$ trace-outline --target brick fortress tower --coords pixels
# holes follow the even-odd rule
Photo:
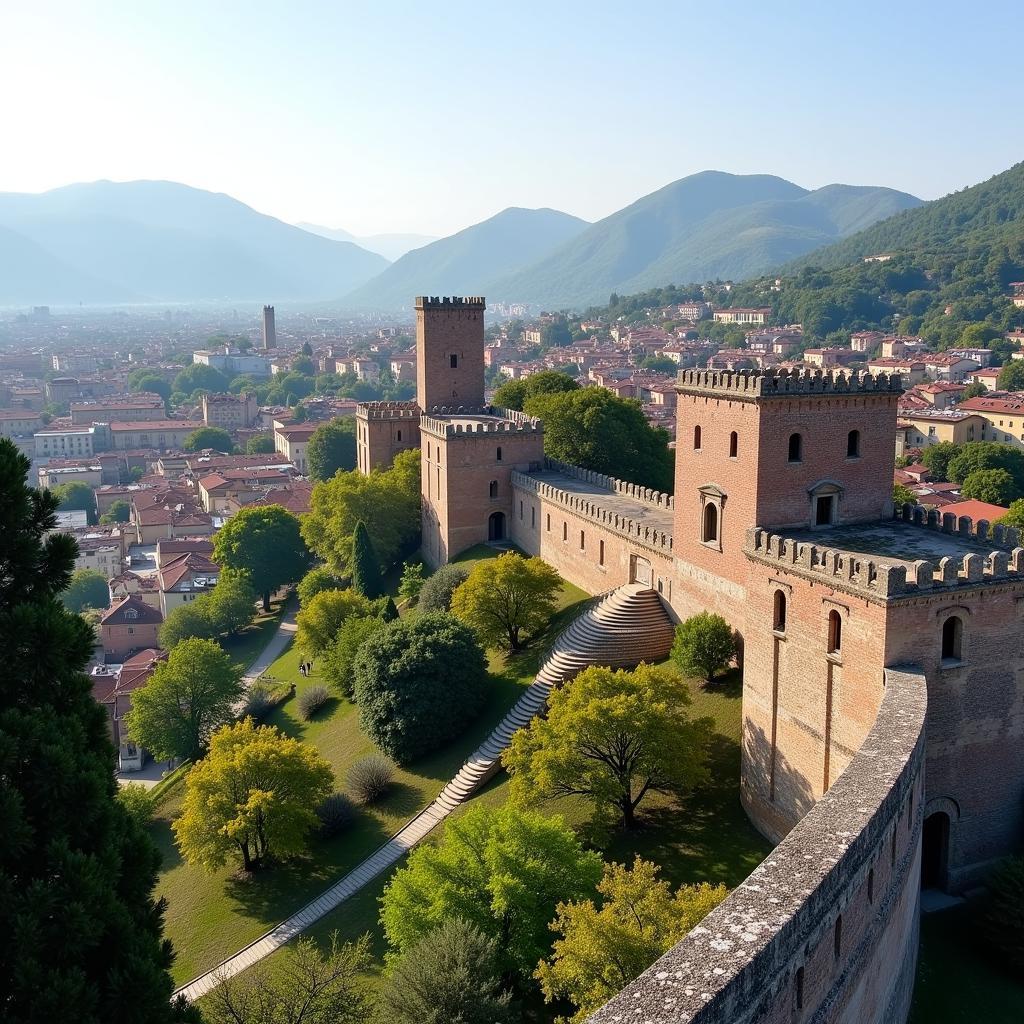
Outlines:
[[[275,310],[274,306],[270,305],[264,305],[262,312],[262,346],[264,350],[269,350],[276,347],[276,333]]]

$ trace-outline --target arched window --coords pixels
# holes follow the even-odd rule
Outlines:
[[[502,461],[502,448],[498,445],[496,452],[496,461]]]
[[[786,596],[783,590],[777,589],[774,595],[774,605],[773,628],[776,632],[785,632],[786,626]]]
[[[736,458],[738,454],[738,435],[736,431],[730,433],[729,448],[729,458]]]
[[[853,430],[848,433],[847,448],[847,458],[858,458],[860,455],[860,432],[857,430]]]
[[[397,432],[397,441],[400,442],[402,441],[402,431],[399,429]]]
[[[799,433],[794,433],[789,436],[788,451],[788,461],[794,463],[802,461],[802,435]]]
[[[489,494],[490,498],[498,498],[498,481],[492,480],[489,485]]]
[[[450,354],[450,368],[454,369],[458,367],[458,356],[455,354]]]
[[[963,626],[961,618],[956,615],[952,615],[944,621],[942,628],[942,647],[941,656],[943,661],[950,660],[958,661],[962,659],[962,638]]]
[[[718,539],[718,508],[714,503],[708,502],[704,507],[702,526],[702,542],[716,542]]]
[[[837,961],[841,956],[842,939],[842,914],[837,918],[834,930],[834,957]]]
[[[836,610],[829,611],[828,622],[828,645],[827,649],[829,653],[838,654],[841,652],[842,635],[842,622],[840,613]]]
[[[693,446],[694,450],[701,450],[701,426],[695,425],[693,433]]]
[[[563,542],[566,542],[568,538],[568,527],[566,522],[563,522]]]

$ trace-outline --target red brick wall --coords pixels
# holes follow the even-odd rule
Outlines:
[[[423,411],[439,407],[481,407],[484,401],[484,309],[482,302],[477,305],[416,305],[417,355],[417,400]],[[451,360],[454,355],[458,366],[452,369]]]

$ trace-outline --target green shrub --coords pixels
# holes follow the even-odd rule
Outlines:
[[[306,721],[310,720],[327,706],[331,699],[331,694],[326,686],[318,684],[309,687],[300,694],[298,700],[298,708],[300,716]]]
[[[732,629],[722,616],[705,611],[692,616],[677,626],[671,657],[685,675],[698,676],[709,682],[729,665],[736,653],[736,641]]]
[[[422,614],[434,612],[449,612],[453,593],[469,577],[469,570],[464,566],[456,563],[440,567],[423,585],[419,595],[418,608]]]
[[[118,801],[126,811],[141,827],[147,826],[152,819],[155,806],[155,802],[149,789],[139,783],[129,783],[119,788],[117,794]]]
[[[350,768],[347,775],[347,786],[354,798],[361,803],[366,804],[373,803],[386,794],[394,782],[395,766],[389,759],[379,755],[370,755],[354,763]]]
[[[356,817],[356,809],[354,803],[345,793],[334,793],[326,798],[316,809],[316,813],[319,820],[318,835],[322,838],[331,838],[339,834],[350,826]]]
[[[323,677],[337,690],[351,700],[354,693],[353,665],[356,654],[364,642],[386,624],[381,618],[364,616],[355,616],[345,620],[339,631],[335,640],[323,653],[320,660],[320,671]]]

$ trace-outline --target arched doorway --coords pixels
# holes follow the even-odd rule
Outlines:
[[[505,539],[505,516],[503,512],[497,511],[489,515],[488,526],[488,537],[489,541],[500,541]]]
[[[947,885],[950,826],[950,817],[945,811],[933,812],[926,817],[923,824],[922,839],[921,888],[945,889]]]

